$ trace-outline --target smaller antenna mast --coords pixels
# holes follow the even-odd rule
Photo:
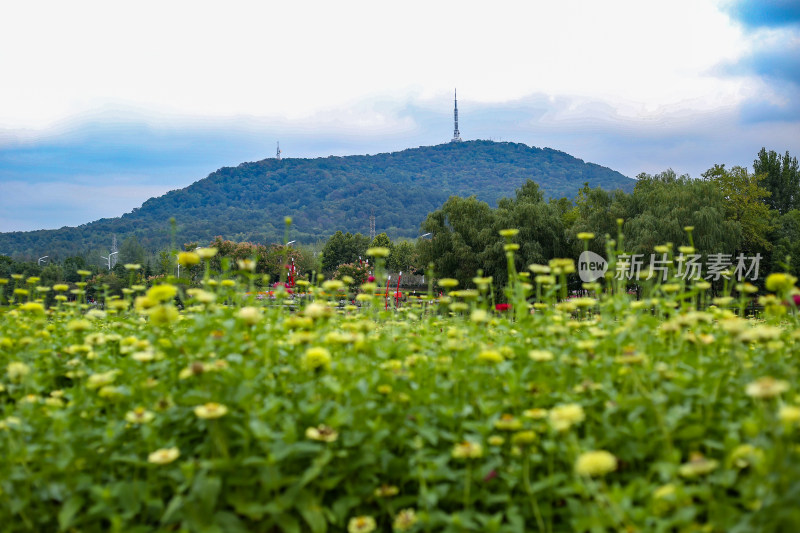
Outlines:
[[[281,159],[281,151],[280,146],[278,141],[277,144],[277,148],[276,155],[276,159],[280,161]]]

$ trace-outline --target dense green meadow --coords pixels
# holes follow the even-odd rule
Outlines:
[[[37,278],[11,278],[14,300],[0,304],[0,518],[3,531],[206,531],[210,532],[529,531],[694,531],[715,532],[800,531],[800,391],[797,386],[800,338],[792,275],[772,274],[760,296],[754,286],[729,283],[713,298],[706,281],[642,281],[639,300],[612,276],[586,286],[583,296],[567,295],[567,278],[575,275],[573,260],[555,260],[520,273],[514,268],[514,231],[505,231],[509,284],[501,289],[479,274],[470,290],[440,278],[425,298],[385,304],[380,260],[387,250],[375,249],[377,282],[353,294],[342,280],[303,282],[293,290],[257,296],[250,262],[216,274],[208,269],[194,288],[176,279],[150,287],[136,285],[96,307],[86,304],[83,284],[40,287]],[[184,265],[210,260],[211,249],[180,255]],[[758,316],[742,317],[751,298],[759,299]],[[40,303],[47,294],[57,295],[51,308]]]

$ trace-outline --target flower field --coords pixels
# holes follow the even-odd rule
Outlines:
[[[357,298],[340,282],[309,283],[293,296],[279,288],[274,299],[256,300],[248,270],[208,274],[194,289],[180,283],[132,287],[123,298],[107,300],[101,310],[84,304],[81,287],[37,287],[37,280],[14,279],[17,300],[0,306],[0,523],[5,531],[201,531],[205,532],[444,531],[507,532],[542,531],[800,531],[800,330],[793,301],[794,278],[773,273],[761,298],[763,312],[756,318],[740,318],[750,286],[712,300],[705,282],[646,283],[638,301],[617,281],[588,285],[586,296],[566,298],[566,277],[574,268],[570,260],[556,260],[526,273],[511,272],[506,305],[496,307],[490,278],[475,278],[476,289],[460,289],[448,280],[438,280],[446,296],[405,303],[397,310],[370,286]],[[48,309],[36,300],[49,290],[64,296]]]

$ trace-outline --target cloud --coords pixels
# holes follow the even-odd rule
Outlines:
[[[782,27],[800,24],[800,4],[795,0],[739,0],[729,6],[728,10],[731,15],[747,27],[751,28],[774,27]]]
[[[61,128],[46,135],[18,132],[5,136],[11,140],[0,146],[0,214],[0,231],[27,230],[83,224],[103,217],[120,216],[152,197],[191,184],[219,168],[275,156],[275,142],[280,140],[283,157],[320,157],[397,151],[413,147],[448,142],[452,135],[452,101],[410,99],[374,99],[362,102],[355,108],[318,113],[303,119],[283,120],[244,117],[210,120],[191,119],[168,121],[128,110],[72,119]],[[643,117],[602,100],[578,96],[553,97],[540,93],[504,103],[477,102],[463,97],[458,102],[462,138],[520,142],[533,146],[555,148],[584,160],[606,166],[632,177],[642,172],[654,173],[670,168],[696,177],[716,163],[749,165],[761,147],[800,154],[796,100],[781,109],[779,101],[756,99],[703,111],[679,105],[652,109]],[[795,118],[778,116],[782,109],[795,113]]]

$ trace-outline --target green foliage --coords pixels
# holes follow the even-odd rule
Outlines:
[[[655,246],[672,243],[676,246],[687,243],[684,227],[692,226],[696,250],[698,254],[719,253],[733,253],[740,244],[742,231],[740,223],[726,218],[728,206],[720,187],[716,183],[692,179],[687,176],[677,176],[671,170],[652,176],[641,174],[631,197],[621,201],[628,205],[624,216],[627,247],[635,253],[651,254]]]
[[[763,187],[771,194],[764,199],[767,205],[781,214],[785,214],[792,209],[800,209],[800,168],[796,157],[791,157],[788,151],[782,156],[771,150],[767,152],[763,147],[754,162],[754,173],[763,178]]]
[[[770,222],[771,217],[769,208],[765,202],[770,196],[770,192],[761,186],[763,175],[750,174],[746,168],[736,166],[727,171],[724,165],[717,165],[704,173],[703,177],[717,185],[722,193],[726,204],[725,220],[731,220],[740,224],[742,235],[740,246],[742,250],[751,253],[768,250],[771,246],[768,240],[768,235],[771,229]]]
[[[591,297],[562,300],[562,260],[534,296],[528,288],[514,294],[515,315],[494,310],[488,285],[476,291],[451,290],[437,301],[410,301],[400,310],[384,311],[383,299],[360,295],[360,307],[335,308],[355,295],[345,290],[332,297],[314,285],[305,294],[260,300],[249,290],[252,274],[224,269],[199,291],[166,284],[104,303],[106,312],[84,306],[82,290],[76,289],[78,300],[44,309],[31,291],[0,307],[0,520],[4,531],[81,531],[294,532],[359,531],[353,524],[375,522],[375,531],[398,531],[401,515],[411,522],[407,531],[524,533],[530,531],[715,531],[780,533],[800,530],[797,496],[800,492],[800,407],[797,396],[799,319],[795,308],[782,302],[796,281],[780,273],[772,280],[778,294],[762,295],[766,311],[755,320],[744,319],[722,300],[709,308],[706,290],[695,284],[649,282],[644,300],[634,300],[620,283],[602,280]],[[543,203],[528,186],[496,211],[534,221]],[[453,199],[458,208],[491,217],[491,208],[474,199]],[[254,245],[218,241],[228,258],[249,255]],[[523,281],[510,267],[505,276],[518,289]],[[2,278],[19,291],[34,283]]]
[[[368,237],[358,233],[354,235],[337,231],[325,244],[322,251],[322,265],[323,273],[329,274],[336,270],[337,267],[342,264],[352,264],[367,260],[366,253],[370,242]]]
[[[774,233],[772,237],[774,244],[772,252],[772,263],[771,267],[772,271],[780,271],[787,270],[796,277],[800,278],[800,210],[792,210],[777,218],[775,222]]]
[[[523,144],[469,141],[367,156],[332,157],[312,159],[270,159],[220,169],[190,186],[147,201],[139,208],[118,218],[100,220],[76,228],[0,234],[0,250],[30,259],[46,254],[54,257],[81,254],[107,246],[113,233],[125,239],[135,236],[141,246],[150,251],[170,248],[170,217],[177,219],[176,242],[208,242],[219,234],[232,241],[277,242],[283,238],[285,215],[293,218],[291,239],[308,242],[327,237],[336,229],[352,233],[368,233],[370,212],[376,212],[376,226],[394,238],[417,238],[420,222],[450,196],[475,194],[480,199],[493,205],[501,197],[510,195],[529,178],[535,180],[549,197],[574,196],[582,183],[589,181],[595,187],[632,189],[633,181],[612,170],[582,161],[557,150],[528,147]]]
[[[422,231],[432,233],[432,237],[421,241],[418,245],[421,265],[432,263],[437,276],[455,278],[464,286],[472,286],[472,279],[477,271],[481,270],[502,286],[507,278],[506,257],[503,240],[499,234],[500,230],[508,228],[520,228],[517,242],[521,247],[515,259],[518,270],[525,269],[528,264],[546,261],[550,257],[567,254],[568,248],[559,204],[546,203],[536,183],[529,180],[518,190],[514,199],[502,199],[496,210],[474,197],[464,198],[452,197],[438,210],[430,214],[422,226]]]

